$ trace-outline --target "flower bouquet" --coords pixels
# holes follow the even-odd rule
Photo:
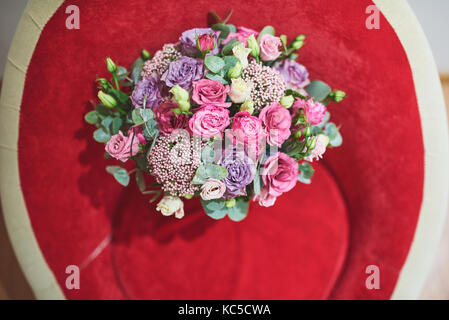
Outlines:
[[[214,14],[219,22],[210,28],[195,28],[183,32],[176,43],[165,44],[152,58],[145,49],[131,67],[130,71],[107,58],[106,63],[112,79],[99,78],[98,105],[84,117],[87,122],[97,127],[93,134],[94,140],[105,144],[105,157],[114,158],[125,164],[128,160],[135,162],[131,170],[118,166],[109,166],[105,168],[122,185],[127,186],[134,172],[140,192],[152,195],[150,203],[162,197],[155,208],[165,216],[174,215],[177,219],[184,216],[183,201],[199,195],[206,214],[217,220],[229,215],[230,220],[239,221],[246,217],[250,201],[255,200],[260,206],[273,206],[278,197],[294,188],[297,182],[310,183],[314,171],[310,163],[321,158],[327,148],[340,146],[343,142],[338,127],[329,121],[330,115],[327,106],[331,101],[340,102],[346,94],[341,90],[333,90],[321,80],[310,81],[306,67],[296,62],[297,52],[304,44],[305,36],[301,34],[288,44],[286,35],[276,36],[274,27],[266,26],[260,32],[244,27],[236,27]],[[153,176],[154,184],[147,184],[148,176]]]

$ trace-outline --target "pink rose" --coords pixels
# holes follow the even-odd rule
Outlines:
[[[311,123],[312,125],[316,125],[320,123],[322,120],[327,110],[326,105],[325,107],[322,103],[316,102],[311,99],[309,100],[297,99],[294,103],[292,108],[292,112],[297,113],[295,112],[299,109],[303,109],[307,118],[307,121]]]
[[[264,207],[268,207],[273,206],[277,198],[274,196],[269,194],[268,189],[268,188],[264,186],[261,190],[259,195],[255,195],[253,198],[254,201],[258,201],[259,205]]]
[[[281,152],[277,152],[277,153],[269,157],[265,163],[262,172],[262,179],[264,183],[264,187],[270,196],[276,197],[281,195],[282,193],[290,191],[297,183],[298,171],[298,164],[296,160]],[[265,196],[266,200],[267,198],[266,194]]]
[[[242,111],[235,114],[233,119],[233,123],[231,127],[232,130],[232,134],[236,137],[237,141],[248,147],[258,155],[264,151],[265,137],[263,130],[262,121],[258,118],[254,116],[251,116],[249,112],[245,111]]]
[[[279,37],[276,37],[269,34],[263,34],[260,39],[259,43],[260,49],[260,56],[262,61],[271,61],[277,59],[281,53],[279,49],[279,48],[282,44]]]
[[[188,115],[180,114],[176,114],[171,110],[180,107],[176,103],[170,102],[166,102],[161,104],[154,109],[155,118],[158,125],[159,131],[164,134],[168,134],[172,133],[176,129],[183,129],[187,128],[189,119]]]
[[[290,114],[288,110],[278,103],[272,103],[272,104],[262,109],[259,115],[259,118],[262,122],[267,133],[267,142],[271,145],[280,147],[283,143],[291,134],[290,129],[292,119]]]
[[[208,104],[212,104],[216,106],[227,108],[231,106],[232,103],[226,103],[226,95],[230,92],[230,88],[228,85],[224,85],[218,81],[206,79],[202,79],[193,83],[193,88],[192,97],[193,101],[200,105]]]
[[[223,46],[224,45],[232,39],[236,39],[247,46],[248,44],[246,39],[251,35],[253,34],[256,39],[260,33],[256,31],[246,27],[240,26],[241,27],[237,27],[237,33],[229,33],[229,34],[226,39],[222,41]]]
[[[204,51],[202,52],[209,50],[209,51],[213,50],[215,45],[214,40],[214,39],[211,34],[204,34],[198,36],[198,43],[201,51]]]
[[[132,156],[136,155],[139,150],[139,140],[132,134],[128,136],[124,136],[120,130],[119,133],[111,137],[111,138],[107,143],[105,147],[106,152],[114,158],[123,162],[125,162]]]
[[[189,125],[190,129],[195,136],[200,136],[204,138],[208,138],[218,136],[222,137],[220,136],[224,130],[230,123],[229,114],[229,110],[224,108],[213,105],[205,105],[195,113],[189,121]]]

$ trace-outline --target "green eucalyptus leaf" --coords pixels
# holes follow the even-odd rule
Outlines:
[[[225,201],[222,199],[213,199],[215,200],[204,201],[205,205],[208,210],[213,211],[221,210],[225,208]]]
[[[247,216],[249,207],[249,201],[241,200],[242,199],[237,199],[235,206],[231,208],[228,208],[228,215],[231,220],[237,222],[242,220]]]
[[[105,132],[107,132],[109,134],[111,133],[110,128],[110,127],[112,123],[114,118],[113,118],[109,116],[109,117],[104,118],[101,122],[101,126],[104,128]]]
[[[214,24],[213,26],[212,24],[212,29],[216,31],[220,31],[219,39],[223,40],[224,38],[225,40],[231,31],[229,26],[224,24]]]
[[[215,152],[212,147],[211,147],[208,145],[204,147],[201,152],[201,158],[204,163],[213,163],[215,159]]]
[[[237,62],[241,62],[240,61],[237,57],[233,56],[227,56],[223,57],[225,64],[225,65],[223,69],[222,68],[223,75],[226,75],[229,70],[237,64]]]
[[[311,179],[308,179],[303,176],[302,172],[298,174],[298,181],[305,184],[309,184],[311,183]]]
[[[312,126],[311,129],[311,134],[315,136],[324,132],[323,131],[318,125],[316,126]]]
[[[207,56],[204,60],[204,62],[206,66],[211,72],[215,73],[219,73],[221,69],[225,66],[225,63],[223,59],[217,56]]]
[[[122,167],[118,166],[107,166],[106,169],[107,172],[111,174],[113,174]]]
[[[224,55],[224,56],[232,52],[232,49],[236,46],[240,44],[240,43],[237,39],[233,38],[228,42],[226,44],[223,48],[222,51],[222,55]]]
[[[201,199],[201,202],[204,210],[208,216],[216,220],[224,218],[226,215],[226,209],[224,200],[215,200],[205,201]]]
[[[144,61],[140,56],[139,58],[135,60],[131,67],[130,77],[133,81],[134,85],[135,84],[141,80],[141,73],[143,68],[144,62]]]
[[[113,175],[117,182],[119,182],[121,185],[126,186],[129,184],[130,178],[126,169],[122,168],[118,166],[107,166],[106,169],[107,172]]]
[[[120,118],[114,118],[112,122],[112,134],[117,134],[119,131],[123,123],[122,119]]]
[[[205,183],[208,177],[208,174],[205,166],[202,165],[197,168],[197,169],[194,177],[191,182],[192,184],[197,185],[201,185]]]
[[[229,84],[229,82],[225,80],[222,76],[211,73],[207,73],[206,75],[206,79],[207,77],[208,79],[218,81],[224,84]]]
[[[334,147],[338,147],[342,145],[343,140],[341,135],[339,131],[337,131],[337,135],[332,139],[331,138],[329,142],[330,144],[330,145]]]
[[[319,80],[313,80],[305,89],[309,94],[311,96],[316,100],[314,101],[321,101],[325,99],[329,94],[331,92],[331,88],[325,83]]]
[[[257,39],[258,43],[260,40],[261,36],[265,34],[269,34],[273,36],[275,35],[275,29],[271,26],[267,25],[269,26],[265,26],[259,34],[259,35]]]
[[[99,114],[103,116],[108,116],[113,114],[113,113],[112,109],[104,105],[100,104],[99,104],[95,106],[95,109],[98,113]]]
[[[144,124],[142,128],[143,128],[144,136],[147,140],[151,140],[156,138],[159,134],[158,126],[156,121],[153,118],[145,123]]]
[[[117,69],[117,79],[120,81],[125,79],[129,74],[129,73],[126,68],[122,67],[123,66],[118,66]]]
[[[336,138],[338,134],[338,129],[335,124],[331,122],[332,123],[327,123],[325,126],[324,133],[328,136],[330,140],[332,140]]]
[[[105,132],[103,128],[98,128],[100,129],[95,130],[93,134],[93,137],[95,141],[103,143],[108,142],[111,137],[109,133]]]
[[[299,165],[299,170],[301,171],[302,177],[306,179],[310,179],[312,178],[314,173],[314,169],[313,169],[312,165],[307,162],[304,162]]]
[[[154,118],[154,114],[152,110],[150,109],[137,108],[132,111],[132,120],[135,126],[136,125],[140,125]]]
[[[231,24],[227,24],[225,25],[229,28],[230,32],[235,33],[237,33],[237,27],[236,29],[235,25]]]
[[[254,192],[255,195],[259,195],[262,187],[262,180],[259,172],[258,170],[257,174],[256,174],[253,182]]]
[[[223,167],[219,165],[213,164],[207,164],[206,166],[207,178],[211,178],[213,179],[220,180],[225,179],[228,175],[228,171]]]
[[[113,175],[117,182],[119,182],[121,185],[126,186],[129,184],[130,180],[130,178],[127,171],[123,168],[118,169],[120,170],[115,171]]]
[[[96,111],[91,111],[87,113],[84,118],[87,123],[92,124],[97,124],[99,119]]]
[[[207,210],[205,210],[208,216],[216,220],[218,220],[224,218],[226,215],[226,210],[222,209],[222,210],[215,211],[211,211],[207,212]]]

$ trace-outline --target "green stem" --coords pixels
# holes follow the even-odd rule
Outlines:
[[[214,10],[211,10],[210,12],[214,17],[217,21],[217,22],[222,23],[223,23],[223,21]]]
[[[231,16],[233,12],[232,8],[230,12],[229,12],[227,16],[222,23],[224,24],[228,24],[227,23]]]
[[[115,73],[113,73],[113,79],[116,87],[116,91],[117,89],[119,92],[120,88],[119,90],[119,85],[117,77]]]
[[[118,106],[116,106],[115,109],[123,115],[125,115],[126,117],[127,113],[127,112],[122,109]]]

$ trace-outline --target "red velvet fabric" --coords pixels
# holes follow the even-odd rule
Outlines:
[[[21,109],[19,140],[19,164],[22,189],[34,232],[46,260],[68,298],[319,298],[389,298],[410,247],[422,200],[424,153],[419,116],[410,68],[402,46],[386,20],[382,16],[380,30],[367,30],[365,8],[372,3],[368,0],[314,1],[299,0],[276,2],[216,0],[119,1],[80,0],[64,3],[45,26],[28,69]],[[110,56],[120,65],[129,66],[142,47],[154,52],[164,43],[176,41],[182,30],[207,24],[206,11],[213,9],[223,16],[234,8],[232,23],[258,29],[269,23],[291,38],[300,33],[308,34],[306,45],[300,52],[299,60],[309,68],[311,75],[347,92],[348,98],[340,104],[331,106],[334,122],[342,125],[343,147],[325,152],[329,171],[322,165],[316,165],[316,175],[311,186],[298,185],[295,190],[281,197],[275,207],[264,209],[253,205],[247,219],[240,223],[210,220],[201,213],[197,201],[189,201],[187,215],[182,221],[160,217],[133,184],[125,190],[115,183],[103,167],[116,162],[103,159],[103,147],[91,139],[93,128],[83,123],[83,114],[91,108],[89,101],[95,99],[94,77],[105,76],[104,57]],[[65,289],[66,265],[81,265],[103,239],[112,233],[114,242],[81,271],[81,290]],[[65,29],[65,9],[71,3],[80,7],[81,30]],[[381,273],[381,290],[367,290],[365,268],[372,264],[379,265]]]

